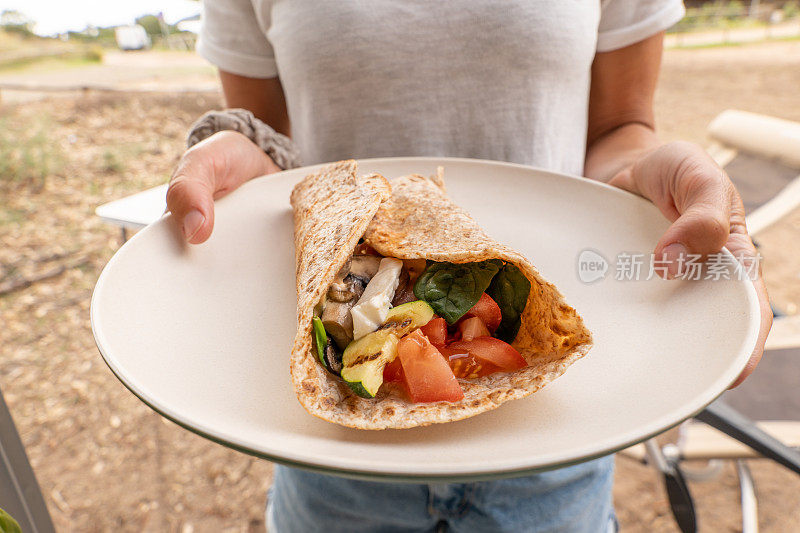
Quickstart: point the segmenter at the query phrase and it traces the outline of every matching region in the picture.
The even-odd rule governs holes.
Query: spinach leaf
[[[518,333],[521,323],[521,316],[525,308],[531,287],[530,282],[518,268],[508,262],[492,280],[490,285],[486,292],[499,305],[502,316],[502,322],[493,335],[506,342],[511,343]]]
[[[444,262],[435,262],[430,264],[420,276],[414,287],[414,294],[420,299],[429,303],[436,313],[452,325],[474,306],[502,266],[502,262],[496,259],[481,262],[460,264]]]

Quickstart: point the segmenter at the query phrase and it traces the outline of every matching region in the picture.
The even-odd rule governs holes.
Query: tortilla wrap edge
[[[292,192],[292,204],[295,210],[295,238],[298,280],[298,329],[293,346],[290,367],[293,382],[299,401],[311,415],[348,427],[362,429],[408,428],[464,419],[495,408],[508,401],[528,396],[563,374],[570,365],[585,355],[592,346],[591,334],[576,311],[567,304],[556,287],[542,278],[530,262],[518,253],[488,237],[471,217],[447,197],[441,170],[433,178],[411,175],[388,181],[377,173],[358,178],[356,163],[351,160],[333,164],[305,178]],[[354,394],[344,382],[328,373],[317,360],[312,340],[312,320],[316,306],[362,236],[382,255],[404,259],[420,258],[461,263],[497,259],[510,262],[517,266],[532,283],[520,330],[512,344],[529,362],[529,367],[510,373],[498,373],[472,380],[460,380],[465,398],[457,402],[413,403],[404,399],[395,384],[385,384],[375,399],[364,399]],[[331,231],[331,220],[338,220],[337,231]]]

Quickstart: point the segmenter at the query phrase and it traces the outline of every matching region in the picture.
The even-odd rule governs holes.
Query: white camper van
[[[115,28],[115,36],[116,42],[119,48],[124,51],[131,50],[139,50],[148,49],[151,45],[151,40],[144,27],[140,25],[131,25],[127,26],[120,26]]]

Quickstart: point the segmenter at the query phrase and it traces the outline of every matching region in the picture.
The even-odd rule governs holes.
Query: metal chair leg
[[[695,416],[695,418],[721,431],[748,446],[764,456],[773,460],[800,475],[800,452],[790,448],[757,427],[755,423],[722,401],[717,400]]]
[[[655,439],[650,439],[644,443],[650,459],[658,469],[662,473],[668,498],[674,518],[682,533],[696,533],[699,529],[693,500],[686,481],[676,460],[665,456]]]
[[[16,519],[23,532],[42,533],[54,533],[54,527],[42,494],[7,406],[0,391],[0,503],[4,510]]]
[[[740,459],[736,461],[737,471],[740,483],[741,495],[742,521],[742,533],[758,533],[758,524],[757,501],[754,482],[748,466],[745,461]]]

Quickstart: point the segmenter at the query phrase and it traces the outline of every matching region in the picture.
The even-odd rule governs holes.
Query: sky
[[[36,22],[34,32],[40,35],[52,35],[70,30],[75,31],[83,30],[90,24],[99,27],[132,24],[137,17],[146,14],[156,14],[162,11],[166,22],[172,24],[183,18],[199,13],[201,9],[201,3],[189,0],[0,0],[0,12],[7,10],[18,10]]]

